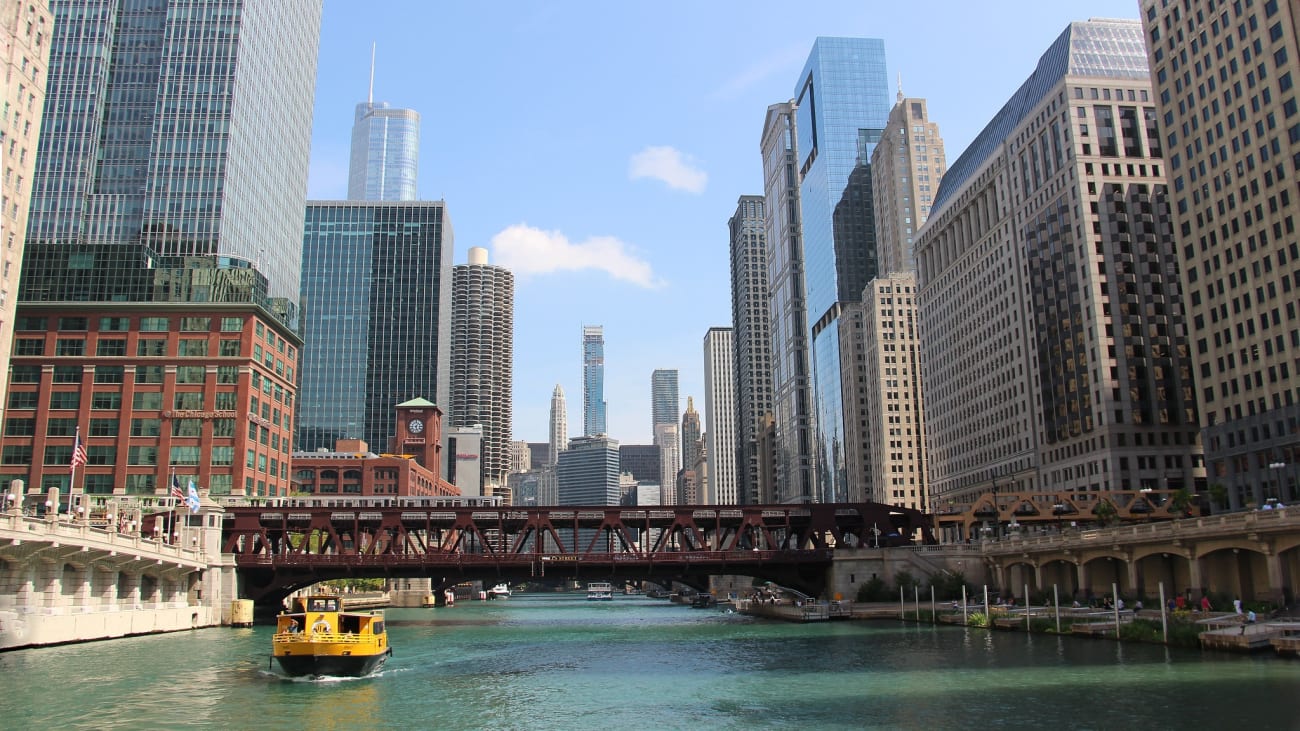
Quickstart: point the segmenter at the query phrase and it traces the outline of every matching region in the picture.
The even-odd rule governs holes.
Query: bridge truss
[[[544,577],[645,579],[658,582],[677,581],[701,588],[712,574],[738,574],[771,580],[813,594],[820,593],[834,548],[934,541],[928,517],[916,510],[875,503],[747,506],[561,507],[422,506],[391,500],[314,506],[310,501],[285,501],[281,504],[226,507],[222,552],[234,554],[246,597],[265,601],[277,599],[296,588],[327,579],[353,577],[432,578],[436,588],[474,579],[505,581]]]

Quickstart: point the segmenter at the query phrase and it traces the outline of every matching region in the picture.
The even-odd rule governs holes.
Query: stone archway
[[[1082,561],[1083,586],[1081,588],[1086,598],[1099,598],[1111,595],[1113,587],[1117,587],[1121,597],[1133,597],[1135,589],[1130,581],[1127,563],[1123,557],[1107,554],[1092,557]]]
[[[1079,588],[1079,573],[1077,564],[1071,560],[1063,558],[1058,558],[1043,562],[1040,566],[1040,571],[1043,591],[1048,591],[1054,586],[1063,605],[1067,605],[1080,596]]]
[[[1262,552],[1250,547],[1221,547],[1200,556],[1203,589],[1211,595],[1218,595],[1230,601],[1237,598],[1247,601],[1278,601],[1283,587],[1273,587],[1269,581],[1268,556]],[[1217,606],[1227,602],[1219,601],[1214,608],[1218,610],[1230,609],[1231,605]]]
[[[1160,598],[1162,584],[1165,602],[1173,600],[1180,594],[1189,595],[1189,592],[1199,594],[1199,587],[1192,587],[1191,562],[1183,549],[1163,550],[1151,550],[1144,553],[1135,553],[1133,559],[1137,583],[1135,595],[1148,601],[1148,606],[1154,607]]]

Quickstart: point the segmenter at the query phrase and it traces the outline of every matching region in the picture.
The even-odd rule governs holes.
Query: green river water
[[[208,630],[0,653],[0,728],[9,729],[486,729],[1133,729],[1300,729],[1300,660],[1169,649],[1160,646],[882,621],[787,624],[631,596],[606,603],[587,602],[581,594],[515,596],[507,601],[462,603],[453,608],[388,610],[390,641],[396,652],[382,673],[365,679],[311,681],[287,679],[268,666],[271,627]]]

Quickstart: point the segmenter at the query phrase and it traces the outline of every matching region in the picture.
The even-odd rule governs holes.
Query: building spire
[[[901,80],[901,72],[899,72],[897,76],[897,97],[896,95],[897,102],[901,103],[904,98]]]
[[[372,41],[372,48],[370,70],[368,95],[367,102],[369,105],[373,105],[373,92],[374,82],[375,60],[375,55],[376,43]]]

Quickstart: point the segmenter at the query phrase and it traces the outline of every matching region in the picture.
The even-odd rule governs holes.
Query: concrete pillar
[[[1209,591],[1203,578],[1202,563],[1202,559],[1193,548],[1188,559],[1189,567],[1189,589],[1193,592],[1192,600],[1199,600],[1200,595]]]
[[[1125,561],[1126,565],[1130,590],[1134,600],[1140,598],[1144,595],[1142,583],[1142,573],[1138,561],[1132,559],[1131,554]]]
[[[1265,555],[1268,580],[1268,590],[1264,593],[1268,600],[1278,606],[1285,606],[1285,582],[1282,562],[1280,556],[1273,551]]]
[[[1034,586],[1039,591],[1043,591],[1044,589],[1042,568],[1041,564],[1036,562],[1034,565]]]
[[[1089,573],[1086,565],[1080,560],[1076,559],[1075,567],[1076,569],[1076,593],[1081,601],[1085,599],[1089,593],[1091,588]]]

